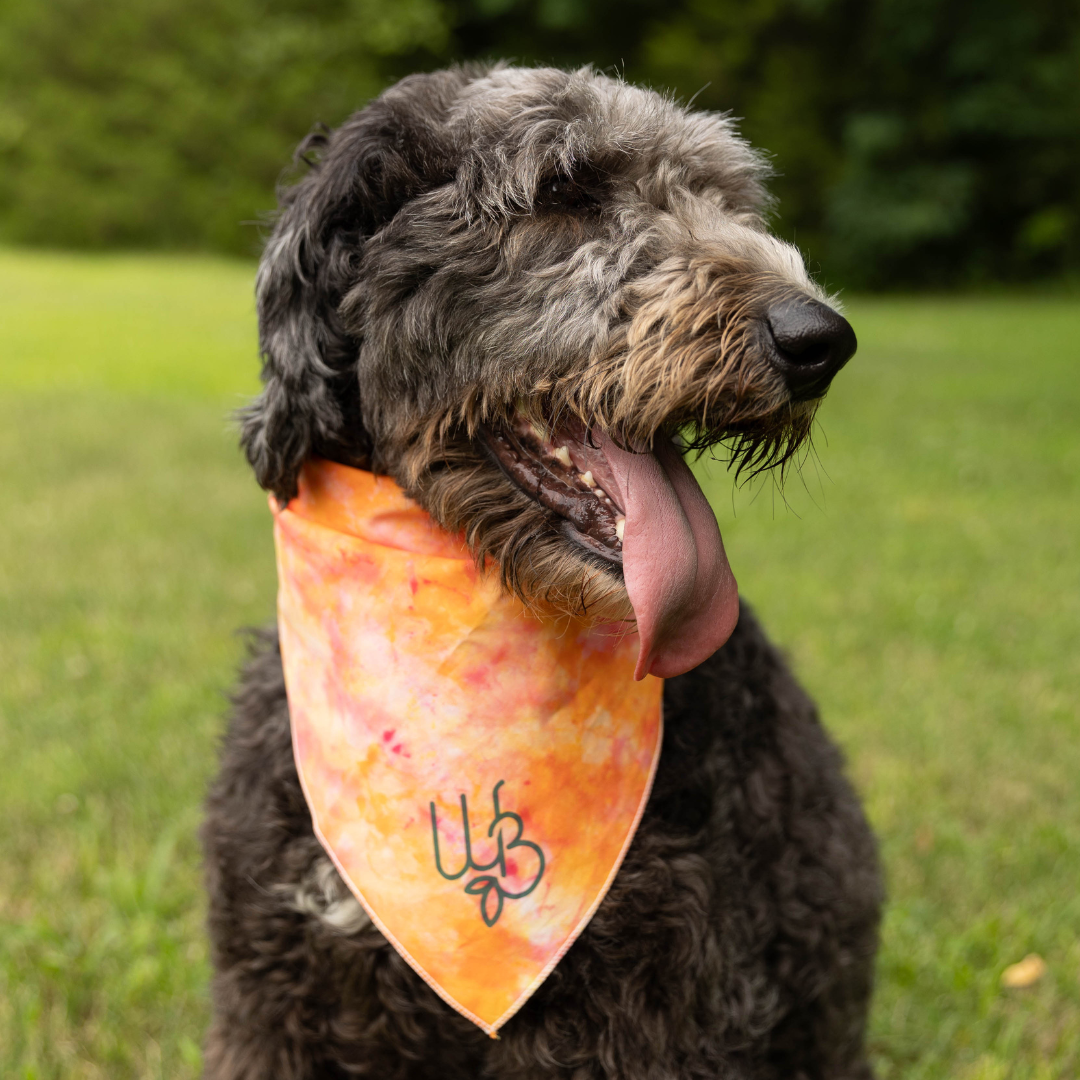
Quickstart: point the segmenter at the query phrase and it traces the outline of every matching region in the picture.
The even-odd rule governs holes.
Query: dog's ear
[[[316,455],[362,466],[371,450],[360,416],[360,389],[356,367],[360,342],[347,333],[337,310],[344,294],[357,282],[362,246],[412,198],[453,178],[454,155],[445,138],[444,117],[462,87],[477,74],[470,69],[455,69],[428,75],[411,76],[394,86],[332,133],[310,136],[296,153],[311,168],[300,182],[280,193],[280,212],[259,267],[256,288],[264,390],[242,414],[242,444],[260,484],[284,503],[296,494],[299,469],[307,456]]]

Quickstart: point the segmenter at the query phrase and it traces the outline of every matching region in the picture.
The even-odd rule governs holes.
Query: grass
[[[1075,301],[1001,298],[852,300],[848,307],[863,344],[823,409],[818,456],[785,486],[786,504],[769,482],[735,494],[719,465],[702,465],[742,589],[786,648],[843,746],[881,839],[890,885],[871,1041],[883,1079],[1050,1080],[1080,1073],[1080,599],[1079,305]],[[256,384],[250,266],[209,260],[73,256],[0,252],[0,490],[6,493],[0,551],[0,1075],[22,1079],[197,1077],[209,979],[195,832],[240,644],[234,628],[270,617],[275,584],[266,504],[239,457],[225,416]],[[1030,989],[1003,990],[1001,970],[1031,951],[1045,957],[1048,973]]]

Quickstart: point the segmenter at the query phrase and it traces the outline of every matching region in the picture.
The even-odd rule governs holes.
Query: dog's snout
[[[809,400],[824,393],[832,379],[854,354],[857,346],[856,336],[849,322],[830,307],[818,301],[800,297],[777,302],[768,309],[764,320],[768,328],[770,360],[783,376],[790,393],[795,400]]]

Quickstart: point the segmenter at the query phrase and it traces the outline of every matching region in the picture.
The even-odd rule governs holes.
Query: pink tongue
[[[673,677],[696,667],[727,641],[737,622],[739,610],[737,586],[728,562],[715,516],[690,470],[674,446],[661,438],[652,453],[624,451],[599,430],[592,435],[608,467],[605,486],[624,510],[623,567],[626,589],[636,617],[641,646],[634,678],[641,680],[646,673],[659,677]]]

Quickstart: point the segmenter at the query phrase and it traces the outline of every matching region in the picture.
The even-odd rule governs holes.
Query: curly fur
[[[598,913],[547,982],[494,1043],[437,998],[371,925],[351,933],[294,902],[295,891],[326,868],[292,762],[287,703],[275,637],[269,637],[246,671],[205,826],[215,967],[215,1023],[207,1044],[207,1077],[298,1080],[356,1075],[385,1078],[567,1077],[672,1078],[868,1078],[861,1051],[880,897],[874,842],[815,711],[745,608],[730,642],[705,665],[665,685],[665,739],[653,794],[628,857]]]
[[[796,252],[765,230],[767,167],[724,116],[691,113],[658,95],[595,74],[499,66],[460,68],[403,80],[338,128],[304,143],[308,172],[281,195],[281,211],[260,266],[257,287],[265,390],[243,416],[243,443],[259,482],[284,502],[294,494],[302,461],[315,454],[389,474],[444,527],[464,534],[476,560],[528,604],[613,618],[629,613],[620,571],[564,537],[557,516],[529,497],[499,468],[480,435],[522,415],[551,433],[569,418],[644,443],[679,433],[691,447],[727,441],[744,468],[782,464],[806,438],[817,402],[795,402],[763,345],[763,318],[776,300],[823,301]],[[368,922],[316,842],[291,755],[288,710],[275,633],[264,634],[244,674],[204,828],[214,961],[214,1018],[205,1053],[207,1080],[324,1080],[345,1076],[601,1080],[869,1078],[863,1042],[881,893],[873,839],[815,711],[744,606],[733,638],[705,664],[664,684],[665,740],[655,788],[625,863],[591,923],[536,994],[492,1042],[435,996]]]
[[[311,453],[388,472],[446,528],[464,527],[477,561],[499,566],[506,586],[529,604],[542,600],[572,612],[616,613],[625,602],[586,557],[560,552],[556,521],[525,509],[514,485],[494,468],[475,437],[481,424],[498,424],[522,404],[550,426],[568,413],[634,437],[689,425],[699,446],[730,435],[745,458],[763,465],[781,459],[807,435],[814,405],[780,408],[784,389],[756,347],[761,313],[780,294],[821,299],[795,250],[770,236],[764,226],[766,164],[723,116],[688,113],[668,100],[591,72],[465,68],[405,79],[329,135],[316,135],[301,147],[313,168],[282,195],[282,211],[261,263],[257,288],[265,389],[245,415],[243,441],[259,481],[284,501],[295,494],[298,468]],[[588,204],[571,208],[544,197],[556,179],[574,184]],[[474,508],[463,523],[454,471],[473,471]],[[658,338],[674,346],[650,352]]]

